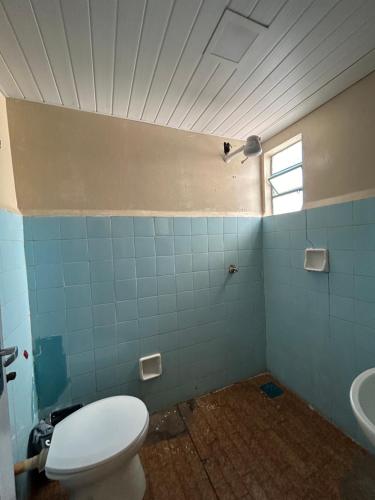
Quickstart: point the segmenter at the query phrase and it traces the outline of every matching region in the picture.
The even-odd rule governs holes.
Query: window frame
[[[288,144],[282,147],[270,155],[270,174],[267,178],[267,181],[270,187],[271,191],[271,206],[272,214],[274,214],[274,199],[279,197],[298,192],[302,192],[302,195],[304,190],[303,177],[303,155],[302,157],[302,161],[296,164],[288,166],[278,172],[272,173],[272,165],[273,157],[285,150],[300,142],[302,147],[302,137],[299,137],[296,141],[291,144]],[[273,186],[271,180],[281,176],[298,169],[301,168],[302,176],[302,186],[300,187],[289,190],[279,193],[277,191]],[[299,209],[294,211],[300,211]],[[276,194],[273,192],[276,191]]]

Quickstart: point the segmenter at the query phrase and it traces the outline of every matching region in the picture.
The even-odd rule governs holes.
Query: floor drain
[[[281,396],[284,392],[281,388],[272,382],[270,382],[260,386],[261,391],[267,395],[268,397],[272,399]]]

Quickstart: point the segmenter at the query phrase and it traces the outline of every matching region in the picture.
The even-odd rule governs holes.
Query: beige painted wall
[[[302,133],[304,162],[304,206],[308,208],[333,203],[363,198],[375,195],[375,163],[374,159],[375,127],[375,71],[368,76],[355,84],[307,116],[265,142],[263,149],[266,154],[264,163],[267,168],[267,155],[279,145],[297,135]],[[269,192],[266,188],[266,202],[268,201]],[[266,203],[266,208],[270,206]]]
[[[0,208],[4,208],[13,211],[17,211],[17,202],[12,163],[12,157],[11,153],[6,108],[6,101],[4,97],[0,95],[0,142],[1,140],[0,149]]]
[[[41,104],[11,99],[7,99],[7,108],[15,177],[19,207],[23,213],[131,213],[135,214],[148,213],[227,214],[234,213],[261,214],[260,160],[256,159],[241,165],[239,158],[227,165],[222,160],[223,139],[117,118]],[[239,143],[233,140],[233,145],[238,147]]]

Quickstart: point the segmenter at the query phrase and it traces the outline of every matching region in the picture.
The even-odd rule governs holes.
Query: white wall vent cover
[[[216,58],[222,62],[226,62],[235,65],[237,65],[260,33],[268,30],[265,27],[247,18],[227,9],[224,13],[214,32],[212,37],[206,49],[206,53]]]
[[[139,364],[140,380],[144,381],[159,377],[162,373],[161,355],[160,353],[156,353],[151,355],[146,356],[139,359]]]
[[[320,248],[306,248],[305,251],[304,269],[308,271],[323,272],[329,272],[329,265],[328,250]]]

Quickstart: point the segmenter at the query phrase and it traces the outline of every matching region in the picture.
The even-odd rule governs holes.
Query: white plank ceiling
[[[375,69],[375,0],[0,0],[0,91],[6,96],[58,105],[133,119],[187,130],[243,139],[254,132],[265,139],[302,117]],[[239,53],[238,58],[226,54]]]

